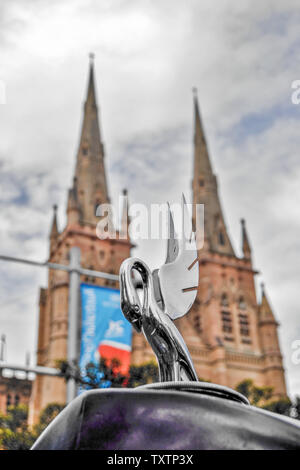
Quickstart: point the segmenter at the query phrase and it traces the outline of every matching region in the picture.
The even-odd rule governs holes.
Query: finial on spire
[[[272,309],[272,308],[266,295],[264,282],[261,282],[260,287],[261,285],[261,297],[259,313],[260,317],[260,320],[266,320],[270,321],[278,326],[278,324],[275,319]]]
[[[197,98],[198,96],[198,91],[197,87],[192,87],[192,91],[194,98]]]
[[[50,233],[50,238],[56,238],[59,233],[58,231],[57,222],[57,211],[58,207],[55,203],[53,206],[53,216],[52,225]]]
[[[242,248],[243,254],[245,259],[251,259],[251,249],[247,233],[246,227],[246,223],[244,218],[241,218],[240,220],[242,228]]]
[[[122,191],[124,196],[127,196],[128,192],[126,188],[124,188],[123,191]]]
[[[94,63],[95,55],[92,51],[90,54],[89,52],[89,60],[91,65]]]

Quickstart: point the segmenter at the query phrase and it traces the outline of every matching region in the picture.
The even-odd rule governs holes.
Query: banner
[[[117,359],[120,364],[119,372],[125,376],[128,372],[130,364],[131,336],[132,331],[131,324],[124,317],[120,308],[120,294],[119,290],[85,284],[81,284],[81,309],[82,315],[80,365],[82,371],[88,363],[99,364],[100,357],[106,358],[109,365],[112,359]]]

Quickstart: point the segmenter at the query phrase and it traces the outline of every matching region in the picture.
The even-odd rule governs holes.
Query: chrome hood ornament
[[[189,311],[193,304],[197,294],[199,272],[195,234],[192,230],[191,220],[184,196],[182,196],[182,218],[181,235],[178,239],[175,232],[173,216],[170,208],[168,205],[168,229],[169,237],[167,243],[167,253],[165,263],[158,269],[151,272],[147,265],[141,260],[137,258],[129,258],[122,263],[120,270],[121,309],[124,315],[137,331],[143,333],[155,353],[158,362],[160,379],[161,382],[172,381],[198,381],[197,375],[187,347],[173,320],[183,316]],[[137,270],[142,278],[143,293],[141,301],[136,289],[132,272]]]

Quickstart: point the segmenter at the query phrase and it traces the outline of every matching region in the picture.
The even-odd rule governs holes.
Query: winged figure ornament
[[[151,271],[144,261],[137,258],[129,258],[122,263],[120,270],[121,309],[126,318],[138,332],[142,332],[152,348],[158,361],[160,382],[173,381],[199,381],[190,355],[184,340],[173,321],[187,313],[192,306],[197,294],[199,271],[195,234],[192,230],[191,220],[187,207],[185,199],[183,194],[182,199],[182,218],[181,233],[178,238],[175,232],[173,215],[168,204],[168,230],[167,253],[165,263],[158,269]],[[138,294],[134,280],[133,271],[137,271],[140,275],[142,282],[142,296]]]

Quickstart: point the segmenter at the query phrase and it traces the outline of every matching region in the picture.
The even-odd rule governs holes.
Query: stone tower
[[[251,249],[244,220],[242,220],[242,245],[243,257],[238,257],[235,253],[226,226],[218,192],[217,179],[213,171],[200,115],[196,91],[194,97],[194,170],[192,186],[194,204],[204,204],[204,247],[198,251],[199,269],[199,285],[197,298],[191,311],[176,322],[186,342],[194,362],[199,378],[234,388],[242,380],[249,378],[258,386],[273,386],[275,397],[286,395],[285,378],[277,332],[278,324],[275,319],[264,290],[259,303],[256,295],[254,277],[257,272],[252,266]],[[133,339],[132,362],[139,365],[153,357],[142,336],[134,332]]]
[[[90,57],[90,65],[87,92],[76,164],[75,174],[72,186],[68,193],[67,214],[67,223],[64,229],[60,232],[58,228],[55,206],[50,236],[50,246],[49,261],[62,264],[69,264],[69,249],[75,245],[81,249],[81,263],[84,268],[118,274],[122,261],[130,255],[131,244],[128,235],[120,237],[117,230],[116,238],[98,239],[96,232],[96,226],[100,219],[96,215],[97,205],[110,202],[108,191],[105,170],[105,157],[98,116],[98,109],[96,97],[93,57]],[[49,269],[48,286],[40,289],[37,364],[51,367],[55,366],[58,360],[66,360],[67,355],[68,313],[68,272]],[[64,379],[46,376],[37,376],[34,383],[30,406],[30,423],[36,422],[40,412],[49,402],[66,403],[66,385]],[[114,287],[118,287],[116,282],[89,277],[82,277],[83,282]]]

